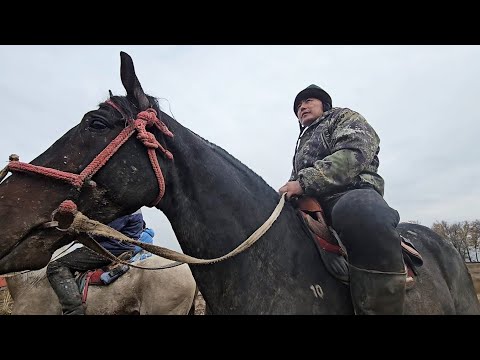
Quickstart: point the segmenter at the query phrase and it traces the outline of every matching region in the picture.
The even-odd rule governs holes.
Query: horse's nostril
[[[67,230],[71,225],[74,219],[74,214],[72,213],[62,213],[58,212],[54,215],[52,223],[57,223],[56,227],[60,230]]]

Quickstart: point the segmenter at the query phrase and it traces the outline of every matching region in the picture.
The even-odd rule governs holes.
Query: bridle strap
[[[165,190],[165,183],[155,150],[158,149],[169,159],[173,159],[173,155],[160,144],[156,139],[153,133],[148,132],[146,128],[154,125],[157,128],[164,134],[169,137],[173,137],[173,135],[162,121],[157,117],[157,113],[153,108],[140,112],[135,120],[129,119],[128,124],[107,147],[102,150],[87,166],[80,174],[73,173],[22,162],[16,157],[10,156],[9,164],[2,170],[0,180],[1,182],[8,172],[21,172],[38,174],[66,182],[74,186],[79,190],[86,185],[91,186],[97,186],[91,179],[135,132],[138,132],[137,137],[147,148],[148,155],[158,183],[159,189],[159,193],[152,203],[148,206],[152,207],[157,205],[163,197]],[[125,113],[119,106],[109,99],[105,102],[125,117]]]
[[[115,153],[129,138],[135,131],[131,125],[122,130],[119,135],[98,154],[80,174],[71,173],[51,168],[39,166],[18,161],[9,161],[8,170],[12,172],[16,171],[19,172],[33,173],[49,177],[69,183],[79,189],[81,189],[86,183],[91,186],[95,186],[95,182],[89,182],[91,178]]]
[[[230,258],[246,250],[251,246],[268,231],[279,216],[285,204],[285,193],[280,196],[279,202],[267,220],[244,241],[238,246],[225,255],[216,258],[206,259],[197,258],[152,244],[144,243],[130,238],[118,231],[97,221],[90,219],[77,210],[77,205],[73,202],[68,200],[63,202],[52,214],[52,219],[54,219],[56,213],[66,214],[68,213],[72,215],[73,219],[69,227],[61,230],[73,235],[84,233],[90,237],[83,239],[79,238],[79,241],[92,250],[116,262],[125,263],[121,260],[116,258],[95,241],[94,236],[100,236],[118,240],[138,246],[151,253],[176,262],[164,266],[169,267],[177,266],[183,263],[199,265],[202,264],[213,264]]]

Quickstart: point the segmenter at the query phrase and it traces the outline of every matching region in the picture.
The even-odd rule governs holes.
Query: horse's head
[[[105,102],[100,104],[98,109],[86,113],[80,123],[68,131],[47,150],[29,164],[10,160],[9,169],[13,174],[0,185],[0,273],[41,268],[47,264],[55,250],[74,239],[57,228],[67,227],[72,218],[69,214],[55,211],[64,200],[72,200],[83,214],[101,222],[108,222],[119,216],[136,210],[144,205],[156,205],[163,194],[164,188],[162,171],[156,159],[155,151],[162,150],[166,156],[171,156],[149,131],[157,127],[156,132],[172,136],[166,127],[155,115],[160,110],[155,99],[145,94],[137,78],[130,55],[121,52],[121,80],[127,92],[127,96],[112,96]],[[150,181],[156,177],[158,181]]]

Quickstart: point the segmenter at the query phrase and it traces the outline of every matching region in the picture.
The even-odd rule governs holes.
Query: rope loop
[[[137,132],[137,139],[141,141],[147,148],[157,149],[159,146],[159,144],[154,135],[154,134],[147,131]]]
[[[153,108],[150,108],[146,110],[141,112],[137,115],[137,118],[146,122],[145,127],[149,127],[153,126],[158,122],[157,113]]]

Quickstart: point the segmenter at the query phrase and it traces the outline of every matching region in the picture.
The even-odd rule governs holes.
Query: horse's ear
[[[136,75],[132,58],[125,52],[121,51],[120,53],[121,59],[121,77],[122,83],[124,87],[127,92],[127,97],[129,98],[138,104],[141,111],[145,110],[150,107],[149,101],[143,90],[139,81]]]

